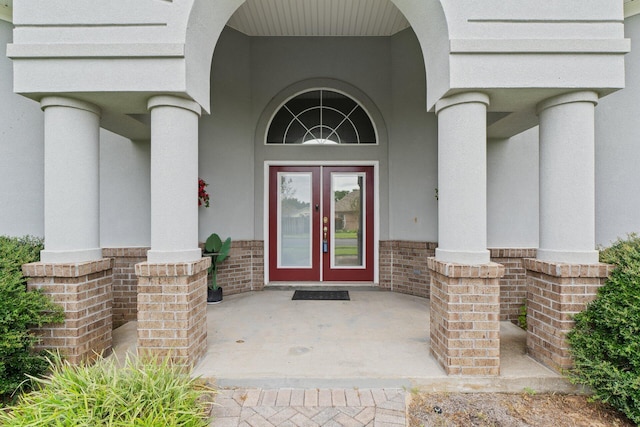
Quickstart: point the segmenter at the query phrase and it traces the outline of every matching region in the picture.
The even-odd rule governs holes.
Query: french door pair
[[[271,166],[269,173],[269,267],[270,281],[345,282],[354,281],[373,282],[374,262],[373,250],[374,202],[373,166]]]

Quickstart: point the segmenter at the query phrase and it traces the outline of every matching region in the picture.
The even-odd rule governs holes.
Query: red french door
[[[269,176],[269,273],[271,281],[301,281],[324,282],[373,281],[374,261],[373,251],[374,199],[373,166],[271,166]]]

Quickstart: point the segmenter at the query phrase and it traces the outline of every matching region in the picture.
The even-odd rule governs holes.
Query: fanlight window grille
[[[376,133],[371,119],[361,105],[351,98],[343,94],[329,90],[312,90],[296,96],[286,102],[275,115],[272,120],[267,135],[267,144],[330,145],[377,144]]]

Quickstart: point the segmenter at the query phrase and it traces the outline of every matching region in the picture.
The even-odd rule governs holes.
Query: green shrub
[[[39,260],[39,253],[43,246],[41,240],[32,237],[14,238],[0,236],[0,400],[6,400],[28,377],[24,374],[35,375],[41,374],[48,366],[42,354],[33,353],[32,346],[38,340],[29,330],[29,326],[41,326],[46,323],[59,322],[64,320],[61,308],[40,292],[26,292],[26,282],[21,271],[22,264]]]
[[[594,398],[611,405],[627,415],[634,423],[640,423],[640,237],[632,233],[627,239],[618,241],[611,247],[601,252],[601,261],[614,264],[615,268],[604,286],[599,290],[597,298],[587,306],[586,310],[575,316],[576,326],[568,335],[575,366],[569,377],[575,382],[589,386],[594,392]]]
[[[526,331],[527,329],[527,307],[526,302],[519,308],[518,321],[518,326],[522,329]]]
[[[102,427],[161,426],[206,427],[209,422],[207,414],[211,406],[212,390],[202,384],[200,380],[191,378],[187,370],[165,361],[160,363],[154,360],[141,361],[127,358],[121,367],[115,359],[99,359],[95,364],[74,366],[55,358],[51,366],[51,374],[44,379],[34,380],[40,385],[37,389],[20,397],[19,402],[4,413],[0,412],[0,425],[9,427],[16,426]]]

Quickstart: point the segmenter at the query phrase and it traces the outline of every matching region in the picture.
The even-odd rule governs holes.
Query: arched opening
[[[253,27],[249,24],[261,18],[263,10],[251,11],[256,2],[246,3],[232,14],[227,27],[217,36],[210,77],[212,102],[211,115],[201,118],[200,175],[208,182],[233,182],[244,195],[253,193],[253,201],[238,201],[236,193],[219,191],[213,198],[219,202],[200,216],[201,241],[212,230],[220,230],[241,240],[267,242],[269,224],[262,221],[269,215],[263,198],[269,192],[264,170],[265,164],[310,162],[320,166],[357,164],[378,165],[375,187],[377,192],[376,203],[382,207],[371,222],[376,225],[376,242],[384,239],[384,245],[392,245],[391,239],[429,241],[420,256],[429,256],[437,236],[437,203],[424,188],[437,187],[437,135],[434,115],[426,112],[427,75],[424,69],[423,47],[401,12],[388,0],[362,3],[363,8],[349,12],[353,22],[357,22],[369,8],[380,8],[370,13],[393,17],[386,9],[392,9],[405,23],[383,25],[386,36],[369,37],[371,30],[359,30],[357,24],[337,22],[337,18],[329,19],[323,31],[337,31],[333,37],[309,36],[305,28],[272,27],[278,21],[286,22],[291,12],[279,12],[278,18]],[[302,144],[304,148],[287,144],[265,144],[268,126],[279,107],[297,95],[318,88],[352,96],[375,125],[367,144]],[[429,276],[426,268],[417,268],[421,289],[412,288],[411,293],[428,297]],[[314,136],[315,123],[308,125],[299,142],[325,140],[322,126]],[[409,226],[396,213],[400,206],[414,212]],[[252,283],[270,283],[266,267],[264,278],[254,277]],[[336,124],[348,124],[352,106]],[[282,38],[272,35],[285,30],[293,32]],[[348,30],[360,31],[350,37],[339,36]],[[249,131],[253,131],[253,145],[246,144]],[[385,285],[388,289],[397,289],[390,279]],[[264,258],[267,263],[271,254],[267,248]],[[249,17],[239,18],[241,13],[254,13]],[[372,283],[382,282],[375,273]],[[288,120],[295,127],[300,122]],[[406,282],[415,278],[405,277]]]
[[[209,95],[208,78],[215,47],[223,30],[236,11],[244,4],[246,0],[229,0],[212,2],[205,0],[195,0],[190,12],[186,33],[185,49],[187,65],[187,88],[206,111],[209,111],[210,100]],[[417,2],[406,0],[381,0],[376,2],[361,2],[360,9],[363,14],[372,3],[381,3],[385,7],[384,3],[388,3],[397,8],[409,22],[419,41],[422,51],[427,72],[427,86],[429,90],[427,100],[427,109],[431,109],[435,103],[447,90],[449,78],[449,65],[448,61],[449,43],[449,32],[444,10],[439,0],[428,0]],[[330,23],[339,21],[336,14],[322,17],[321,21]]]

